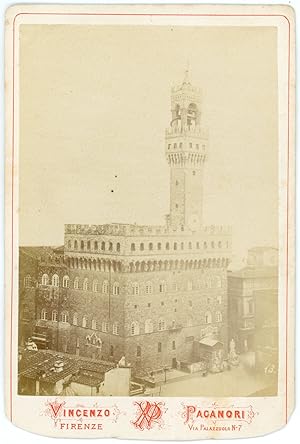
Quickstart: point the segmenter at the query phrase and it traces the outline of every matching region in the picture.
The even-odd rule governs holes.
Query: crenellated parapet
[[[148,225],[126,224],[121,224],[113,223],[111,224],[96,225],[88,224],[65,224],[65,235],[71,234],[86,235],[101,235],[126,236],[154,236],[161,235],[166,236],[175,235],[185,236],[194,234],[194,231],[185,226],[177,227],[173,227],[166,225]],[[202,226],[196,233],[223,234],[232,234],[232,227],[224,225],[209,225],[207,226]]]

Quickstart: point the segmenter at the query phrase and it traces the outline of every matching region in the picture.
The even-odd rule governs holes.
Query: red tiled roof
[[[37,379],[41,378],[44,382],[54,383],[67,377],[72,375],[79,380],[85,380],[88,385],[96,386],[104,379],[104,373],[114,367],[114,364],[103,361],[94,361],[82,358],[78,358],[71,355],[70,356],[56,352],[40,350],[38,351],[32,351],[26,350],[22,352],[22,358],[19,363],[18,371],[20,376],[32,379]],[[59,372],[56,372],[52,370],[56,361],[63,361],[63,370]]]

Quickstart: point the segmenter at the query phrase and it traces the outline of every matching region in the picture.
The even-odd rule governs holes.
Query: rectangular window
[[[158,344],[158,352],[161,352],[162,350],[162,345],[160,341]]]

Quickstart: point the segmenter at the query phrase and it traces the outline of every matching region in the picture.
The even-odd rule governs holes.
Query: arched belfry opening
[[[197,126],[195,125],[199,125],[199,111],[197,105],[194,103],[190,103],[187,110],[187,125],[189,129],[194,128]]]

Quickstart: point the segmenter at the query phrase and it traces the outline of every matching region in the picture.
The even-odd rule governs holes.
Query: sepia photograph
[[[270,26],[235,26],[123,25],[23,24],[19,32],[20,69],[19,76],[19,171],[18,394],[25,396],[241,397],[278,396],[278,345],[279,169],[277,28]]]

